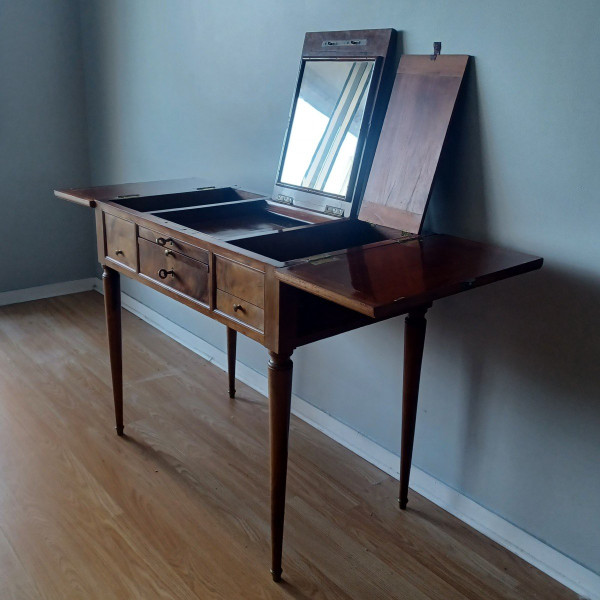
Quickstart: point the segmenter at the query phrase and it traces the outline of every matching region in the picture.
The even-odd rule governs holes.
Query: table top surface
[[[540,268],[543,262],[541,258],[490,245],[441,234],[433,234],[421,238],[380,245],[354,248],[329,256],[278,269],[276,274],[281,281],[375,318],[401,312],[403,307],[409,308],[506,278]]]

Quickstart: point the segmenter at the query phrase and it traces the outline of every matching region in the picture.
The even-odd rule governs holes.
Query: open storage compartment
[[[253,199],[258,199],[264,197],[257,194],[232,187],[225,187],[221,188],[202,188],[192,191],[157,195],[143,196],[133,195],[129,197],[125,196],[119,196],[112,201],[120,206],[143,213],[168,211],[217,204],[226,204]]]
[[[238,239],[242,237],[253,236],[275,231],[275,232],[308,225],[308,221],[286,216],[270,210],[270,206],[263,198],[259,198],[233,202],[165,211],[157,211],[152,214],[197,232],[204,233],[222,240]]]
[[[269,258],[283,262],[319,255],[344,249],[399,238],[399,232],[386,232],[384,228],[375,227],[368,223],[353,219],[312,226],[308,226],[271,235],[256,236],[243,239],[230,240],[231,244]]]

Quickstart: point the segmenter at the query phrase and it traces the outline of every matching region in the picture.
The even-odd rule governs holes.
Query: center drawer
[[[162,284],[203,303],[208,305],[208,265],[188,257],[180,253],[140,237],[138,241],[139,249],[140,273]]]
[[[178,239],[167,236],[143,227],[139,227],[138,232],[139,237],[184,255],[195,260],[208,264],[208,251],[204,249],[182,241]]]

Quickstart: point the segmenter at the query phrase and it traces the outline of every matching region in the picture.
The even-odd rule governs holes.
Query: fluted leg
[[[227,347],[228,367],[229,389],[229,397],[233,399],[235,396],[235,379],[236,357],[237,335],[237,331],[231,328],[227,327]]]
[[[290,413],[293,364],[290,358],[291,354],[278,354],[270,351],[270,360],[268,366],[269,407],[270,421],[270,454],[271,482],[271,524],[272,566],[271,570],[273,581],[277,582],[281,580],[282,566],[282,552],[287,468]]]
[[[404,377],[403,382],[403,398],[402,421],[400,484],[399,504],[401,509],[405,510],[408,500],[408,490],[412,458],[416,419],[421,368],[426,328],[425,309],[412,310],[405,319]]]
[[[117,435],[122,436],[124,431],[123,416],[123,391],[122,368],[122,345],[121,322],[120,273],[108,267],[104,266],[102,277],[103,281],[106,317],[113,392]]]

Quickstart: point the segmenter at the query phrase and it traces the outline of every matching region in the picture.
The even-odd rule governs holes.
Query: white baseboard
[[[600,575],[588,569],[418,468],[413,465],[411,475],[411,488],[415,491],[504,547],[583,597],[592,600],[600,600]],[[399,479],[399,457],[294,394],[292,400],[292,413],[391,476]],[[225,353],[157,312],[126,294],[122,294],[122,306],[162,332],[223,370],[227,370],[227,357]],[[102,282],[96,278],[0,294],[0,305],[10,303],[3,301],[17,302],[93,289],[102,293]],[[267,377],[238,361],[236,365],[236,377],[263,395],[267,395]]]
[[[89,278],[52,284],[17,290],[4,292],[0,292],[0,306],[36,300],[92,290],[97,288],[98,279],[93,277]]]

